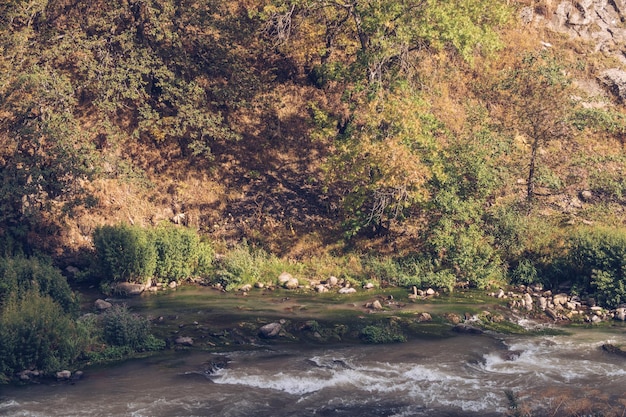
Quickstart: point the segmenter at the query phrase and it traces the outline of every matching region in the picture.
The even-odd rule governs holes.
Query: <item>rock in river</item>
[[[262,326],[259,330],[259,334],[261,337],[268,338],[272,338],[277,337],[282,329],[282,327],[280,323],[275,322]]]

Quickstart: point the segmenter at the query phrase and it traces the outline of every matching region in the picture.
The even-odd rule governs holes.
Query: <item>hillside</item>
[[[625,227],[626,61],[624,47],[626,2],[540,0],[536,1],[364,2],[239,0],[223,2],[152,0],[78,1],[68,0],[11,0],[0,7],[0,158],[2,181],[0,224],[5,253],[20,249],[48,252],[64,266],[92,248],[92,232],[101,225],[127,223],[149,227],[166,221],[192,226],[222,249],[242,239],[277,255],[298,259],[326,253],[369,252],[399,256],[421,253],[460,275],[473,265],[514,268],[524,257],[540,263],[570,230],[583,225]]]

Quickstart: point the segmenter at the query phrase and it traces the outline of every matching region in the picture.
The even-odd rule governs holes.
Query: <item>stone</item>
[[[176,281],[173,281],[169,282],[168,287],[171,289],[173,289],[177,288],[178,285]]]
[[[321,293],[325,293],[329,291],[327,287],[325,285],[321,284],[320,284],[315,287],[316,292]]]
[[[278,281],[279,285],[283,285],[293,278],[293,277],[290,273],[286,272],[282,272],[278,277]]]
[[[550,308],[546,308],[545,312],[547,316],[553,320],[558,320],[558,315],[555,310],[554,310]]]
[[[548,299],[543,296],[540,296],[538,299],[538,303],[540,310],[545,311],[547,307],[548,303]]]
[[[112,287],[113,292],[124,295],[131,296],[139,295],[145,290],[145,286],[141,284],[132,283],[128,282],[119,282]]]
[[[602,318],[597,315],[592,315],[590,319],[592,323],[600,323],[602,320]]]
[[[338,278],[334,276],[330,276],[328,280],[327,279],[327,284],[331,287],[337,286],[338,284]]]
[[[533,309],[533,301],[531,296],[529,293],[525,293],[523,297],[523,300],[525,309],[529,311]]]
[[[503,289],[499,289],[495,296],[495,297],[500,299],[505,297],[505,293]]]
[[[255,288],[257,288],[261,289],[265,287],[265,284],[261,282],[257,282],[254,284]]]
[[[282,325],[280,323],[274,322],[275,323],[270,323],[261,327],[259,330],[259,335],[264,338],[272,338],[277,337],[282,329]]]
[[[248,292],[252,289],[252,285],[248,284],[243,285],[240,289],[240,291],[244,292]]]
[[[425,312],[422,312],[417,315],[417,321],[420,322],[428,322],[432,321],[432,317],[429,313]]]
[[[426,291],[426,295],[431,296],[436,294],[434,293],[436,293],[434,289],[430,288],[429,287]]]
[[[339,289],[338,293],[341,294],[352,294],[357,292],[355,288],[344,287],[340,289]]]
[[[99,311],[103,311],[108,309],[112,307],[112,305],[111,303],[101,299],[97,299],[94,303],[94,307]]]
[[[383,307],[379,300],[375,300],[375,301],[371,303],[371,308],[375,310],[383,310]]]
[[[617,308],[615,312],[614,318],[617,320],[624,321],[626,321],[626,308]]]
[[[70,379],[72,375],[71,371],[67,370],[63,370],[56,373],[56,378],[59,380],[68,380]]]
[[[593,198],[593,193],[589,190],[584,190],[580,192],[580,199],[584,202],[590,202]]]
[[[175,343],[178,345],[188,346],[192,346],[194,342],[193,341],[192,337],[180,336],[175,339]]]
[[[292,277],[287,281],[283,283],[283,287],[287,289],[296,289],[299,287],[299,283],[298,279]]]
[[[626,71],[617,68],[614,68],[603,71],[600,75],[600,80],[609,91],[623,103],[626,103]]]
[[[366,283],[363,287],[364,289],[369,290],[374,288],[374,284],[370,282]]]
[[[566,304],[569,298],[568,294],[562,293],[560,293],[553,296],[553,300],[552,300],[555,306],[560,306]]]

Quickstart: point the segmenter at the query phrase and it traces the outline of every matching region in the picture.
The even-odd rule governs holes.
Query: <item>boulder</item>
[[[371,303],[371,308],[375,310],[383,310],[383,307],[379,300],[375,300],[375,301]]]
[[[103,311],[108,309],[112,307],[112,305],[111,303],[101,299],[97,299],[94,303],[94,305],[95,309],[99,311]]]
[[[525,293],[523,297],[523,300],[525,309],[529,311],[533,309],[533,301],[531,296],[529,293]]]
[[[626,71],[617,68],[613,68],[603,71],[600,75],[600,80],[609,91],[615,96],[623,103],[626,103]]]
[[[71,371],[67,370],[63,370],[56,373],[56,378],[59,380],[69,380],[71,377],[72,376]]]
[[[495,297],[500,299],[505,297],[505,293],[503,289],[499,289],[495,296]]]
[[[180,336],[175,339],[175,343],[178,345],[188,346],[192,346],[193,344],[193,340],[191,337],[181,336]]]
[[[366,283],[363,287],[364,289],[369,290],[374,288],[374,284],[370,282]]]
[[[330,276],[328,280],[327,279],[327,284],[331,287],[337,286],[338,284],[338,278],[334,276]]]
[[[282,327],[280,323],[274,322],[275,323],[270,323],[261,327],[259,330],[259,335],[264,338],[272,338],[277,337],[282,329]]]
[[[328,292],[328,288],[324,285],[320,284],[316,286],[315,289],[318,293],[323,293]]]
[[[252,285],[248,284],[243,285],[240,289],[240,291],[244,292],[248,292],[252,289]]]
[[[618,346],[611,344],[607,343],[602,345],[602,350],[608,353],[609,353],[621,356],[626,358],[626,351],[622,348]]]
[[[132,296],[139,295],[145,290],[145,286],[141,284],[132,283],[128,282],[119,282],[112,287],[113,292],[123,295]]]
[[[299,287],[299,283],[298,279],[292,277],[287,281],[282,284],[284,288],[289,289],[296,289]]]
[[[567,303],[569,298],[568,294],[564,293],[560,293],[553,296],[553,300],[552,300],[555,306],[561,306]]]
[[[417,315],[417,321],[420,322],[428,322],[432,321],[432,317],[430,314],[426,312],[422,312]]]
[[[550,308],[546,308],[545,311],[546,315],[553,320],[557,321],[559,317],[555,310],[554,310]]]
[[[540,296],[538,299],[538,303],[540,310],[545,311],[548,305],[548,300],[544,296]]]
[[[174,289],[177,288],[178,284],[176,281],[173,281],[169,282],[168,286],[170,289]]]
[[[614,318],[617,320],[624,321],[626,321],[626,308],[617,308],[615,312]]]
[[[282,272],[278,277],[278,282],[281,286],[288,282],[289,280],[293,279],[293,277],[290,273],[286,272]]]
[[[355,288],[346,287],[342,287],[344,288],[339,289],[338,293],[341,294],[352,294],[357,292]]]
[[[435,293],[436,293],[434,289],[430,288],[429,287],[426,291],[426,295],[429,296],[435,295]]]

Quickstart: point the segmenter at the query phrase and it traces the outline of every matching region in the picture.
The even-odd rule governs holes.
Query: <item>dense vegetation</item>
[[[232,289],[242,283],[273,280],[282,270],[321,280],[333,275],[349,280],[411,286],[434,286],[451,290],[458,284],[481,288],[513,282],[528,284],[539,281],[552,288],[565,284],[609,307],[626,301],[624,258],[626,247],[625,112],[623,104],[604,95],[600,100],[577,87],[615,63],[591,45],[538,28],[523,26],[518,17],[525,3],[500,0],[404,1],[248,0],[218,1],[132,0],[128,1],[10,0],[0,4],[0,152],[1,350],[15,350],[14,329],[38,310],[50,317],[49,336],[26,359],[3,354],[0,372],[35,366],[53,370],[89,349],[89,337],[115,344],[110,336],[84,336],[85,345],[56,343],[59,334],[90,334],[76,318],[76,301],[63,277],[42,256],[50,256],[55,266],[77,265],[82,271],[71,279],[92,279],[105,284],[118,280],[171,282],[201,275]],[[533,2],[535,14],[548,13],[550,2]],[[38,359],[44,351],[56,351],[54,358]],[[133,314],[116,312],[120,324]],[[145,336],[140,346],[156,345]],[[213,250],[224,255],[213,264]]]

